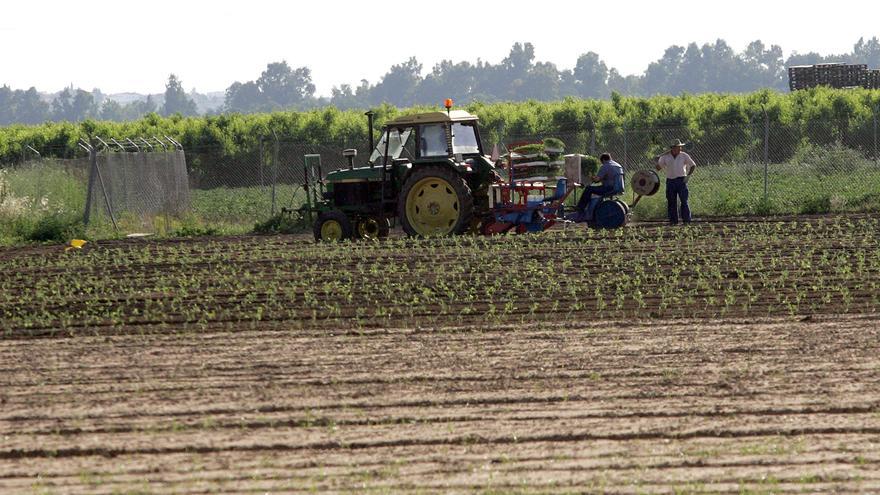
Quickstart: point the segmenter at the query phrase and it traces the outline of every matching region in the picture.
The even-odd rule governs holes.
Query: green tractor
[[[354,166],[357,150],[344,150],[343,155],[349,159],[349,168],[330,172],[321,180],[321,171],[311,173],[313,180],[306,183],[308,203],[304,208],[309,216],[317,214],[314,224],[314,236],[317,241],[335,241],[352,238],[377,238],[386,236],[393,222],[399,222],[406,235],[420,237],[452,235],[476,230],[489,211],[488,188],[497,176],[494,165],[484,153],[476,116],[464,111],[450,109],[451,102],[447,101],[446,112],[432,112],[400,117],[385,123],[378,143],[373,147],[372,112],[368,112],[372,154],[363,166]]]

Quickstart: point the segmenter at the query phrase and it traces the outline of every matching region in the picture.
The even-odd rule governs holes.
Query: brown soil
[[[862,216],[778,218],[768,223],[799,220],[784,236],[748,237],[742,219],[718,219],[693,226],[688,246],[669,227],[645,223],[643,240],[552,232],[508,253],[501,238],[463,253],[453,240],[438,240],[439,250],[394,246],[395,242],[327,248],[300,236],[101,241],[72,254],[55,245],[0,250],[0,493],[100,493],[492,492],[701,493],[880,492],[880,316],[878,302],[878,224],[864,221],[853,233],[840,226]],[[630,298],[601,311],[593,284],[612,294],[633,291],[614,275],[657,253],[688,253],[689,260],[661,256],[641,279],[642,305]],[[665,274],[680,266],[683,273],[675,288],[693,299],[664,307]],[[491,283],[521,265],[531,267],[537,277],[521,276],[515,291]],[[725,290],[754,287],[754,301],[723,302]],[[463,300],[454,289],[495,287],[494,295]],[[621,254],[616,266],[602,264],[608,245]],[[716,270],[706,286],[692,270]],[[549,284],[543,273],[556,274],[560,284]],[[506,302],[514,309],[498,316]]]
[[[673,320],[639,323],[538,324],[525,327],[384,329],[293,329],[280,326],[137,335],[81,335],[74,338],[0,340],[0,493],[229,493],[325,491],[514,492],[571,492],[645,493],[654,492],[880,492],[880,319],[876,316],[814,316],[809,318],[750,320]]]

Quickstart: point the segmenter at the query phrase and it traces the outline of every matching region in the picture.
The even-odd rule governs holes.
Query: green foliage
[[[244,222],[250,224],[256,219],[266,218],[271,210],[272,206],[271,188],[267,187],[248,187],[234,188],[220,187],[206,190],[198,189],[191,190],[191,205],[193,212],[197,217],[209,222]],[[305,199],[305,194],[301,187],[290,185],[277,185],[276,190],[276,204],[280,207],[298,207]]]
[[[565,146],[564,142],[561,139],[550,137],[543,139],[543,148],[549,152],[558,153],[564,152]]]
[[[740,157],[749,151],[737,144],[751,141],[750,125],[762,125],[765,109],[773,132],[792,137],[773,144],[771,161],[786,161],[794,155],[801,135],[806,142],[824,145],[838,141],[847,147],[873,130],[872,110],[880,101],[880,90],[839,90],[817,88],[788,94],[765,91],[749,94],[707,94],[674,96],[630,97],[614,94],[610,100],[584,100],[573,98],[553,102],[471,103],[465,108],[480,117],[484,138],[489,143],[517,137],[564,135],[567,152],[586,152],[592,128],[599,143],[613,138],[624,126],[628,129],[655,129],[673,126],[682,128],[689,136],[679,136],[699,144],[701,150],[713,150],[723,158]],[[0,128],[0,162],[18,162],[26,145],[32,145],[45,156],[70,156],[77,153],[77,140],[94,134],[119,138],[167,135],[181,142],[188,152],[212,150],[219,156],[231,158],[257,148],[261,137],[275,134],[285,141],[346,147],[363,146],[367,139],[366,121],[360,110],[341,111],[332,107],[301,112],[280,112],[244,115],[236,114],[202,117],[161,117],[154,113],[132,122],[89,121],[81,124],[49,123],[31,126],[17,125]],[[663,149],[669,139],[658,133],[645,132],[629,136],[632,149],[646,149],[646,157]],[[375,108],[377,126],[399,114],[430,110],[428,106],[399,109],[386,104]]]
[[[519,154],[524,155],[541,154],[544,150],[544,144],[528,144],[530,145],[525,145],[514,148],[512,151]]]
[[[873,166],[873,162],[865,158],[865,156],[857,150],[846,146],[839,142],[835,142],[829,145],[820,146],[809,142],[796,151],[793,161],[804,166],[805,171],[811,171],[820,175],[838,172],[853,172],[860,169]]]
[[[167,116],[177,114],[190,116],[198,113],[195,102],[187,96],[181,82],[176,75],[171,74],[166,85],[165,98],[163,109],[163,114]]]
[[[81,217],[85,202],[85,186],[76,173],[74,166],[67,170],[63,165],[47,162],[38,167],[17,167],[9,169],[0,169],[0,244],[14,244],[24,242],[64,242],[75,236],[81,236],[84,230],[81,223]]]
[[[830,212],[832,209],[831,198],[828,194],[807,198],[801,208],[799,213],[808,214],[821,214]]]
[[[262,222],[259,222],[254,225],[253,233],[264,234],[287,234],[300,233],[309,230],[309,224],[295,212],[283,212],[273,216]]]
[[[235,82],[227,89],[226,98],[226,107],[232,111],[243,112],[269,111],[275,109],[301,108],[314,102],[315,85],[311,83],[311,70],[306,67],[301,67],[294,70],[285,61],[268,64],[266,69],[256,81],[249,81],[245,83]]]
[[[25,212],[48,213],[59,213],[82,212],[85,204],[85,168],[65,167],[64,164],[44,160],[39,166],[31,167],[26,166],[0,170],[0,213],[20,213]]]
[[[241,322],[271,320],[293,329],[385,328],[442,325],[454,326],[521,325],[545,321],[626,320],[633,318],[743,318],[852,313],[875,314],[880,307],[880,259],[875,248],[880,220],[873,216],[857,215],[810,219],[751,222],[697,223],[688,228],[664,229],[635,225],[613,231],[570,227],[532,235],[414,239],[393,235],[379,242],[314,243],[310,240],[246,237],[175,242],[109,243],[63,254],[63,250],[5,251],[0,263],[0,302],[0,327],[9,336],[62,329],[86,333],[147,322],[209,326],[228,324],[239,330]],[[748,455],[762,455],[793,446],[757,441]],[[661,383],[673,383],[688,378],[662,366],[655,370]],[[577,256],[559,256],[559,247],[576,246]],[[686,246],[673,257],[668,255],[669,246]],[[113,294],[113,302],[88,296]],[[105,276],[109,265],[121,276]],[[541,289],[541,300],[536,300],[534,288]],[[598,260],[584,268],[582,260]]]
[[[758,215],[764,216],[771,215],[776,213],[776,208],[772,201],[768,198],[766,199],[760,198],[757,202],[754,207],[754,213]]]
[[[816,89],[787,94],[765,91],[745,95],[711,94],[635,98],[614,94],[610,100],[581,100],[573,98],[547,103],[471,103],[465,108],[479,116],[487,149],[495,142],[534,141],[546,136],[560,136],[568,153],[587,153],[594,141],[596,151],[619,148],[622,142],[621,128],[627,127],[628,165],[644,165],[666,148],[671,137],[678,137],[696,143],[700,169],[691,182],[692,207],[697,216],[855,211],[876,211],[880,206],[880,173],[864,145],[871,142],[874,109],[880,102],[880,91]],[[0,242],[7,244],[54,236],[52,219],[38,229],[37,224],[43,216],[81,214],[85,201],[85,175],[61,164],[50,164],[45,158],[75,156],[78,139],[90,135],[128,137],[169,135],[184,144],[191,176],[200,187],[191,190],[192,215],[197,219],[192,228],[168,226],[163,234],[193,235],[216,229],[224,233],[252,231],[255,222],[267,218],[273,206],[270,186],[234,187],[235,181],[200,184],[199,179],[242,176],[245,165],[259,163],[260,137],[276,135],[282,140],[334,148],[363,147],[367,139],[366,121],[361,111],[319,110],[244,115],[232,114],[204,117],[163,117],[152,113],[137,121],[120,123],[88,120],[80,124],[48,123],[31,126],[16,125],[0,128],[0,163],[21,161],[26,144],[37,148],[44,158],[40,166],[0,169]],[[765,111],[771,125],[771,135],[784,137],[771,140],[767,196],[764,200],[763,164],[755,164],[762,152],[762,134]],[[305,195],[299,185],[277,184],[276,207],[295,208],[302,204]],[[663,184],[656,197],[642,200],[635,212],[638,218],[665,218]],[[399,114],[432,110],[426,106],[401,109],[385,104],[375,109],[377,126]],[[600,165],[593,156],[583,160],[583,176],[593,176]],[[288,231],[279,219],[258,225],[256,230]],[[682,134],[670,137],[662,131],[672,126]]]
[[[25,242],[36,242],[63,243],[75,238],[85,237],[85,230],[80,216],[73,214],[53,214],[40,217],[26,216],[17,217],[9,224],[12,232],[7,232],[7,236],[13,237]]]
[[[600,166],[600,162],[598,158],[590,155],[584,155],[581,160],[581,169],[582,177],[587,178],[594,176],[597,173]]]

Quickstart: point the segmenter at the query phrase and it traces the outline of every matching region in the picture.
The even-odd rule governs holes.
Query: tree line
[[[728,93],[745,93],[762,89],[782,91],[787,87],[786,66],[829,62],[864,63],[873,68],[880,68],[880,40],[875,37],[867,40],[860,38],[849,53],[826,55],[795,52],[785,59],[779,45],[767,46],[759,40],[753,41],[741,52],[737,52],[721,39],[703,45],[671,46],[640,75],[622,75],[593,52],[581,54],[572,69],[560,69],[553,63],[537,61],[532,43],[515,43],[506,58],[495,64],[479,60],[475,63],[443,60],[423,75],[423,65],[414,57],[393,66],[375,84],[363,79],[358,86],[342,84],[333,88],[330,96],[318,98],[310,69],[306,67],[293,68],[285,61],[270,63],[256,80],[234,83],[227,88],[223,107],[212,113],[256,113],[280,110],[306,110],[330,106],[340,109],[361,109],[387,104],[399,107],[418,105],[436,105],[447,97],[459,102],[554,101],[568,97],[605,99],[614,94],[629,96],[715,92]],[[195,102],[183,89],[180,79],[172,73],[168,80],[162,106],[149,98],[124,105],[109,99],[97,105],[96,93],[67,87],[50,103],[43,101],[36,89],[13,90],[6,86],[0,87],[0,126],[15,123],[33,124],[48,121],[81,121],[86,119],[128,121],[150,114],[191,116],[198,113]]]
[[[198,114],[195,102],[186,93],[179,78],[172,73],[168,79],[163,101],[160,106],[149,94],[146,99],[123,104],[111,99],[105,99],[98,88],[91,92],[71,87],[65,88],[49,102],[45,101],[34,86],[27,90],[12,90],[8,85],[0,86],[0,125],[21,124],[37,124],[48,121],[61,122],[78,122],[88,119],[112,121],[131,121],[152,113],[158,113],[164,116],[179,114],[185,116],[194,116]],[[103,99],[102,104],[97,102]]]

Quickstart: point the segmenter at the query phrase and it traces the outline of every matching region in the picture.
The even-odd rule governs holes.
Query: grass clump
[[[831,212],[832,208],[832,203],[830,195],[820,195],[822,196],[809,197],[804,199],[800,209],[800,213],[805,214],[822,214]]]
[[[253,232],[260,234],[289,234],[300,233],[308,230],[308,226],[304,219],[299,216],[296,212],[283,212],[273,216],[262,222],[258,222],[254,226]]]
[[[82,218],[73,214],[49,214],[42,216],[18,216],[10,218],[0,219],[0,244],[10,245],[22,243],[64,243],[74,238],[82,238],[86,237]]]

